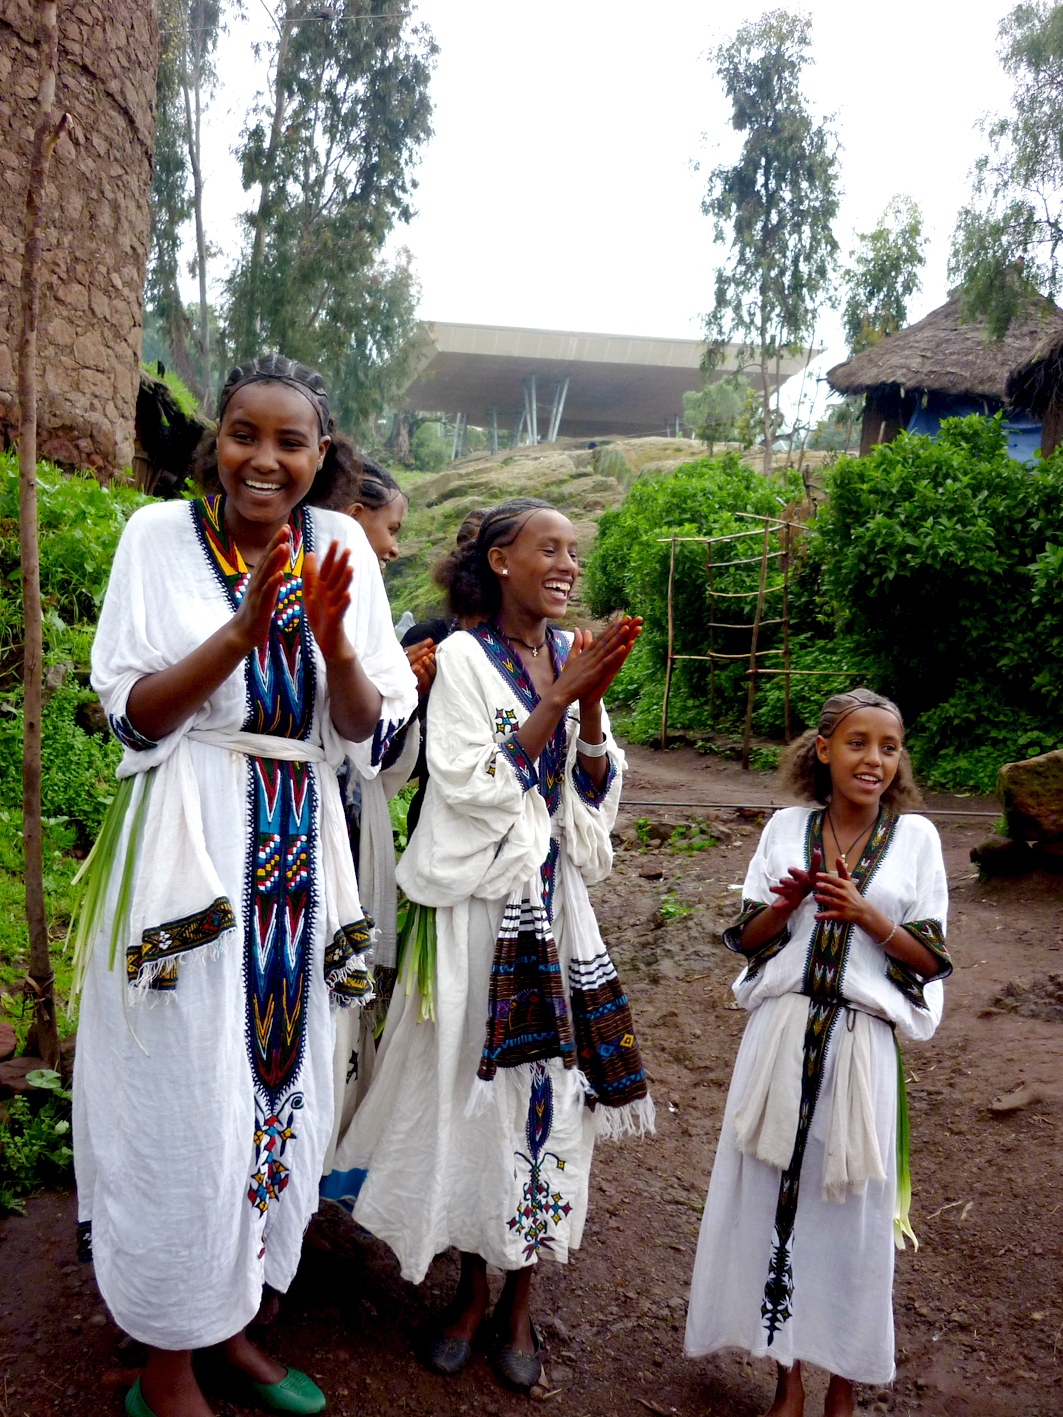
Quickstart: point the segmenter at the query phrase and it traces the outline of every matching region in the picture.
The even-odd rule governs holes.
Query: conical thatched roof
[[[1034,355],[1012,372],[1007,381],[1007,398],[1014,406],[1029,410],[1043,418],[1052,404],[1063,405],[1063,332],[1054,328],[1043,339]]]
[[[1063,351],[1063,312],[1050,301],[1037,301],[1016,318],[1001,341],[989,337],[981,320],[961,322],[959,294],[920,321],[884,339],[878,344],[829,370],[826,377],[832,388],[841,393],[865,393],[894,384],[910,391],[928,391],[957,396],[970,395],[1005,401],[1009,398],[1009,378],[1049,344]],[[1030,407],[1019,399],[1016,406]]]

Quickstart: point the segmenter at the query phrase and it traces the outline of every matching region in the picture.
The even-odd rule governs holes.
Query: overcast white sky
[[[689,0],[541,0],[534,6],[509,0],[422,0],[417,13],[431,26],[441,49],[433,84],[435,134],[418,169],[417,216],[394,240],[410,248],[422,289],[421,312],[425,319],[695,338],[711,300],[717,253],[699,207],[707,168],[733,155],[735,140],[708,55],[715,45],[770,6],[743,0],[724,6]],[[974,127],[980,115],[1006,106],[1009,89],[996,58],[997,26],[1010,6],[1001,0],[894,0],[889,6],[812,0],[814,62],[805,85],[814,114],[833,114],[841,141],[843,201],[835,233],[846,251],[856,231],[869,230],[894,192],[910,193],[922,207],[931,241],[923,288],[911,313],[916,318],[944,300],[949,239],[981,141]],[[228,252],[236,245],[235,215],[250,204],[231,153],[250,94],[264,82],[250,59],[249,44],[270,29],[261,0],[247,0],[247,15],[222,43],[222,89],[211,116],[206,205],[212,242]],[[837,318],[826,315],[822,336],[839,356]]]

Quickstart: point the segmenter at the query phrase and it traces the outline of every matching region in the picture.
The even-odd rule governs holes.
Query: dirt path
[[[895,1291],[898,1373],[893,1389],[861,1392],[861,1404],[873,1410],[979,1417],[1055,1417],[1063,1405],[1063,1204],[1059,1126],[1063,1115],[1063,979],[1062,918],[1063,878],[1041,875],[980,885],[967,852],[986,832],[989,819],[939,817],[951,892],[950,948],[955,962],[942,1026],[929,1045],[905,1047],[912,1131],[913,1221],[921,1249],[898,1256]],[[639,1413],[750,1417],[767,1409],[773,1381],[769,1365],[730,1357],[689,1362],[680,1354],[687,1288],[727,1085],[744,1018],[732,1003],[729,985],[738,968],[718,940],[760,829],[756,818],[718,809],[708,826],[717,843],[700,850],[659,844],[688,813],[632,805],[617,823],[623,839],[612,878],[594,892],[602,928],[628,985],[657,1104],[660,1131],[654,1140],[598,1150],[585,1243],[567,1268],[545,1265],[536,1282],[536,1307],[556,1417],[629,1417]],[[333,1414],[519,1414],[528,1404],[499,1391],[481,1355],[455,1380],[434,1379],[411,1356],[410,1333],[448,1294],[457,1270],[453,1254],[438,1258],[420,1290],[402,1282],[388,1250],[334,1216],[332,1255],[307,1250],[296,1282],[266,1340],[272,1352],[318,1376]],[[89,1269],[74,1262],[72,1196],[48,1194],[0,1227],[0,1417],[117,1417],[128,1376],[116,1359],[117,1333],[103,1309]],[[770,802],[769,780],[682,748],[662,755],[634,749],[625,796],[638,800]],[[249,1414],[257,1409],[216,1377],[209,1388],[218,1414]],[[1011,1114],[992,1114],[989,1103],[1026,1083],[1038,1099]],[[996,811],[994,803],[934,798],[933,807]],[[814,1375],[808,1412],[821,1411],[822,1381]],[[1015,1013],[994,1002],[1008,986]]]

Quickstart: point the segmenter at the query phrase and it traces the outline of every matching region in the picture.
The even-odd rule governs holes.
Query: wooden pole
[[[715,685],[714,630],[713,625],[715,618],[714,568],[711,541],[708,547],[709,600],[710,612],[709,643],[710,682],[710,724],[715,730]]]
[[[27,989],[34,1001],[34,1021],[26,1048],[50,1067],[58,1066],[59,1050],[43,884],[41,801],[41,730],[42,634],[36,492],[36,341],[45,185],[52,153],[68,116],[54,112],[58,55],[57,0],[39,0],[37,41],[42,56],[36,118],[26,196],[25,239],[22,267],[18,385],[19,407],[19,521],[24,628],[23,834],[26,912],[30,952]]]
[[[757,643],[764,601],[771,522],[770,517],[765,517],[764,522],[763,545],[760,568],[758,594],[752,631],[751,644],[748,694],[742,753],[742,768],[748,771],[750,756],[753,712],[757,669],[756,665]]]
[[[789,631],[788,618],[788,582],[789,554],[792,543],[792,533],[789,528],[784,528],[781,535],[785,540],[786,552],[782,558],[783,584],[782,594],[784,693],[784,742],[788,744],[791,740],[790,721],[790,694],[791,688]]]
[[[674,534],[671,540],[669,572],[667,599],[668,633],[666,674],[662,707],[661,748],[667,748],[667,716],[674,655],[674,626],[673,599],[676,540]]]

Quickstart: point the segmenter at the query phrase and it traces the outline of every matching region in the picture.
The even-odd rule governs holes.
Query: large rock
[[[1063,750],[1057,750],[1024,761],[1006,764],[999,770],[997,794],[1002,803],[1007,824],[1007,835],[1013,839],[1042,840],[1063,839]]]

